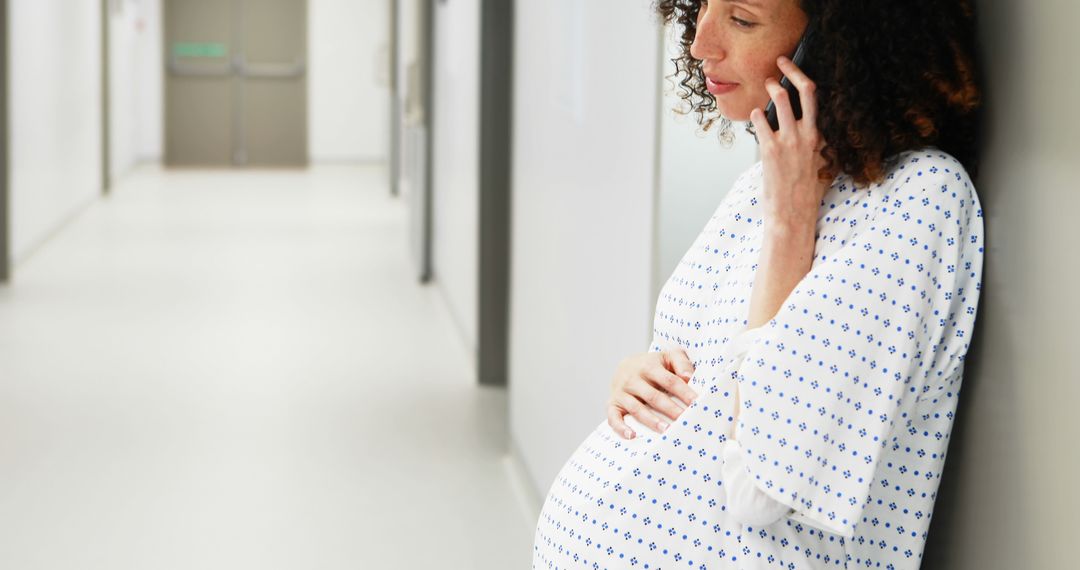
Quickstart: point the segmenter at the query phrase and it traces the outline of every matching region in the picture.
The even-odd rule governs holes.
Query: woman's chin
[[[724,117],[734,122],[746,122],[750,121],[750,114],[751,110],[743,109],[728,109],[718,106],[718,112]]]

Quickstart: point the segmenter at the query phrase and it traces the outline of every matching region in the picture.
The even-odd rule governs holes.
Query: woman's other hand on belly
[[[697,393],[687,385],[695,369],[683,349],[676,348],[661,352],[648,352],[633,355],[620,362],[611,381],[611,395],[607,407],[608,424],[617,434],[631,440],[636,434],[623,420],[628,415],[659,433],[668,429],[668,419],[675,420],[697,397]],[[677,402],[685,403],[684,407]]]

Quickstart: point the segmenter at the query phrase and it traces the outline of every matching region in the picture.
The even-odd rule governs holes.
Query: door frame
[[[101,0],[100,6],[101,54],[101,114],[102,120],[101,131],[102,167],[101,176],[101,195],[109,195],[111,188],[111,126],[110,99],[111,93],[110,70],[110,51],[111,45],[110,28],[113,0]]]
[[[9,48],[8,1],[0,0],[0,282],[6,283],[11,281],[10,223],[9,166],[9,119],[8,96],[9,73],[8,58]]]
[[[400,60],[400,47],[398,41],[398,28],[400,21],[400,0],[389,0],[390,8],[388,43],[389,47],[389,82],[390,112],[389,131],[388,173],[390,194],[395,197],[400,195],[398,171],[400,167],[400,135],[401,123],[398,82],[399,78],[398,67]]]
[[[435,115],[434,110],[434,89],[433,84],[436,61],[434,34],[437,3],[446,0],[423,0],[419,3],[422,7],[420,19],[421,37],[423,58],[422,71],[424,135],[424,176],[422,184],[423,204],[422,251],[420,282],[426,284],[433,280],[433,210],[434,186],[433,169],[435,149],[434,140]]]
[[[479,287],[477,357],[478,380],[481,385],[504,386],[508,384],[508,359],[512,177],[513,59],[514,35],[514,2],[482,1],[481,6],[480,71],[481,76],[479,134],[479,204],[478,283]]]

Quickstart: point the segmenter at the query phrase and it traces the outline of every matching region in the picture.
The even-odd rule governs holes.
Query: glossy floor
[[[300,172],[168,171],[144,166],[122,179],[110,197],[93,203],[16,268],[15,282],[0,289],[0,568],[50,570],[471,568],[504,570],[529,567],[533,521],[506,464],[505,390],[478,388],[473,384],[470,361],[436,287],[418,285],[409,258],[405,203],[388,195],[382,168],[335,166]]]

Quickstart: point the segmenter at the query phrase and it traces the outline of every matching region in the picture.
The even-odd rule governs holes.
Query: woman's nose
[[[692,57],[699,60],[709,59],[714,60],[723,59],[726,53],[724,48],[719,14],[719,10],[712,9],[707,5],[702,7],[699,15],[694,39],[690,52]]]

